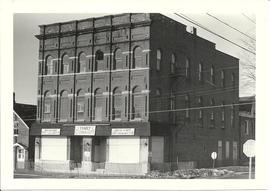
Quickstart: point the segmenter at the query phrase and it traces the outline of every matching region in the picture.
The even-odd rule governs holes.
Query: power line
[[[254,24],[256,24],[256,22],[252,19],[243,13],[241,14],[251,22]]]
[[[256,55],[256,53],[236,43],[218,34],[207,28],[195,21],[191,19],[183,14],[181,15],[177,13],[173,13],[179,17],[188,21],[191,23],[192,23],[209,32],[228,42],[248,52],[252,54]]]
[[[212,15],[208,13],[206,13],[207,15],[213,18],[227,26],[231,28],[245,36],[255,41],[257,40],[252,37],[243,32],[238,29],[223,21],[215,16]]]

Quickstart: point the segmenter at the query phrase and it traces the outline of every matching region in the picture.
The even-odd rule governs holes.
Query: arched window
[[[198,80],[201,81],[203,80],[203,72],[202,74],[203,68],[203,64],[201,63],[199,63],[198,68]]]
[[[98,50],[95,55],[95,65],[94,69],[95,71],[104,70],[105,68],[104,57],[104,53],[100,50]]]
[[[115,50],[114,55],[113,66],[113,70],[120,69],[124,68],[123,67],[122,59],[122,55],[121,48],[120,50],[119,48]]]
[[[79,57],[77,67],[77,71],[78,73],[85,72],[86,72],[86,65],[87,59],[85,53],[81,52],[79,55]]]
[[[141,119],[143,110],[142,111],[143,107],[142,109],[143,103],[142,104],[143,99],[142,101],[141,89],[137,86],[135,86],[132,90],[132,104],[131,104],[132,106],[131,119]]]
[[[185,60],[185,75],[187,79],[190,78],[190,60],[187,56]]]
[[[102,96],[102,92],[100,88],[97,88],[94,92],[94,104],[93,119],[95,121],[102,121],[102,105],[103,101]]]
[[[160,49],[158,49],[157,52],[157,59],[156,66],[156,70],[159,71],[161,67],[161,64],[162,54]]]
[[[190,100],[188,95],[186,95],[185,98],[185,109],[186,107],[185,114],[185,118],[189,118],[190,116]]]
[[[221,77],[220,75],[221,79],[221,86],[224,87],[225,85],[225,74],[224,70],[221,70]]]
[[[51,112],[51,102],[50,91],[46,91],[44,94],[44,98],[43,113],[43,119],[44,121],[48,121],[50,120]]]
[[[60,96],[60,100],[59,111],[60,111],[59,113],[59,117],[60,121],[66,121],[68,118],[69,111],[68,92],[64,90],[62,92],[61,90]]]
[[[114,120],[121,119],[121,104],[122,106],[121,98],[122,96],[121,91],[120,89],[116,87],[113,91],[112,106],[112,119]]]
[[[176,65],[176,61],[175,54],[172,54],[171,59],[171,73],[174,74],[175,72]]]
[[[77,95],[76,104],[77,120],[82,120],[84,119],[85,105],[85,98],[84,96],[85,94],[83,90],[78,90]]]
[[[53,60],[52,56],[48,56],[47,55],[45,68],[44,75],[49,75],[53,74]]]
[[[140,47],[136,47],[133,51],[133,61],[132,68],[137,68],[142,66],[142,49]]]
[[[213,83],[214,85],[215,81],[215,73],[214,66],[212,66],[210,70],[210,79],[211,83]]]
[[[66,54],[62,56],[61,67],[61,74],[64,74],[69,73],[70,68],[69,67],[70,63],[69,56]]]

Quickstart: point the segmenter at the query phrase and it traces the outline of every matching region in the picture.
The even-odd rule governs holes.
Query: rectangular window
[[[225,77],[223,69],[221,72],[221,87],[224,87],[225,85]]]
[[[14,128],[14,135],[18,135],[18,128]]]
[[[126,56],[126,67],[128,67],[128,56]]]
[[[223,111],[221,113],[221,121],[224,122],[225,120],[225,113],[223,108]]]
[[[231,106],[231,126],[233,129],[234,125],[234,108],[235,107]]]
[[[186,58],[185,69],[185,74],[186,78],[189,78],[190,76],[190,59],[188,58]]]
[[[146,63],[145,61],[147,67],[148,65],[148,54],[146,54]]]
[[[229,159],[230,154],[229,156],[230,149],[230,146],[229,141],[226,141],[226,156],[225,154],[226,159]]]
[[[222,160],[222,141],[220,140],[218,140],[218,147],[217,160]]]
[[[24,160],[24,150],[19,148],[18,150],[17,157],[18,160]]]
[[[202,120],[203,116],[203,112],[200,108],[199,113],[199,119]]]
[[[215,112],[211,111],[210,116],[211,121],[214,121],[214,113]]]

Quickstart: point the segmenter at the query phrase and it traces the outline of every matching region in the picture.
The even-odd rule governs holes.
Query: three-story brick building
[[[112,15],[96,18],[40,26],[40,34],[36,36],[40,40],[39,55],[38,102],[37,122],[31,130],[31,135],[36,136],[35,164],[37,169],[67,171],[75,167],[85,172],[100,170],[107,172],[138,173],[146,173],[149,169],[149,163],[154,169],[166,163],[183,162],[193,162],[199,166],[209,165],[210,160],[209,156],[212,151],[217,151],[219,155],[219,164],[231,163],[237,161],[239,149],[238,122],[238,83],[239,61],[235,58],[216,50],[214,44],[196,35],[196,29],[191,33],[186,31],[186,26],[160,14],[131,14]]]

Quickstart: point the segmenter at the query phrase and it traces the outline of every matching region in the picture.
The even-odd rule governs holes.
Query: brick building
[[[191,164],[198,167],[210,165],[210,152],[217,151],[219,155],[218,160],[219,165],[230,164],[237,161],[239,154],[238,108],[238,86],[239,60],[215,49],[215,44],[197,36],[195,27],[191,32],[186,30],[186,26],[160,14],[126,14],[114,15],[40,26],[40,34],[36,36],[40,40],[39,55],[38,100],[37,122],[31,130],[31,135],[36,136],[35,159],[36,169],[69,171],[75,168],[84,172],[97,171],[129,173],[146,173],[149,169],[149,165],[153,169],[176,163],[182,165]]]
[[[243,145],[247,140],[251,139],[255,140],[255,96],[249,96],[247,97],[240,97],[239,99],[239,103],[244,105],[240,105],[239,108],[239,117],[240,137],[240,147],[241,153],[240,157],[241,163],[245,164],[246,163],[247,164],[249,160],[243,152]]]

